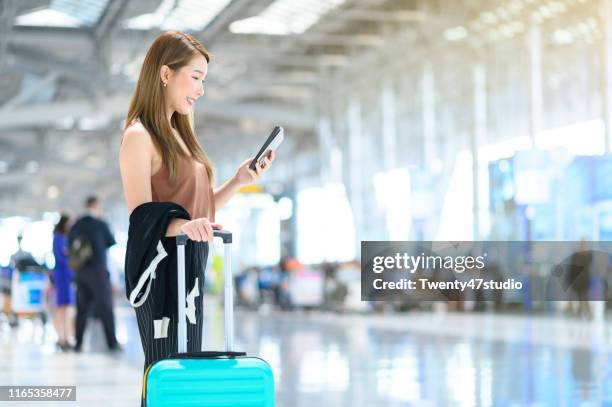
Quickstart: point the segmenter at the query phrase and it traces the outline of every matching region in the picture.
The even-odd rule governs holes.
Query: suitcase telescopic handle
[[[224,284],[225,348],[226,352],[233,352],[234,346],[233,283],[233,278],[231,260],[231,254],[232,232],[224,230],[214,230],[213,235],[222,239],[224,246]],[[178,353],[185,353],[187,350],[187,334],[185,280],[185,248],[188,238],[185,234],[177,236],[177,257],[178,297]]]
[[[228,243],[232,243],[232,233],[229,231],[217,229],[216,228],[213,232],[213,236],[222,238],[223,243],[228,244]],[[188,240],[188,239],[187,235],[183,234],[177,236],[177,244],[181,245],[185,245]]]
[[[224,244],[228,244],[232,243],[232,234],[230,231],[219,229],[217,229],[213,231],[213,236],[222,238],[222,240]]]

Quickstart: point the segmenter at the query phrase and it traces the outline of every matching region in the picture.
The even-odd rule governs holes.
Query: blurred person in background
[[[116,338],[110,275],[107,266],[107,249],[116,243],[107,223],[101,219],[102,210],[99,198],[95,196],[89,196],[85,202],[86,213],[78,219],[70,229],[68,243],[70,249],[77,239],[90,245],[92,253],[79,269],[73,270],[75,274],[74,279],[77,289],[76,334],[74,350],[80,353],[90,308],[94,307],[96,316],[101,319],[108,348],[112,351],[121,350]]]
[[[348,289],[346,285],[338,279],[338,271],[339,265],[336,263],[324,262],[322,265],[324,276],[325,304],[327,308],[338,311],[342,310],[345,301],[348,294]]]
[[[571,255],[569,263],[569,269],[566,275],[570,298],[568,312],[583,317],[588,318],[592,317],[591,309],[589,303],[589,291],[591,283],[591,266],[593,262],[593,253],[588,248],[587,240],[582,239],[579,244],[579,250]]]
[[[289,273],[291,265],[291,257],[285,256],[280,259],[278,267],[279,271],[278,281],[276,286],[275,293],[275,299],[276,303],[281,309],[286,310],[291,309],[291,300],[289,290]]]
[[[74,320],[72,314],[72,306],[74,303],[74,293],[72,285],[73,271],[69,268],[68,259],[68,254],[67,237],[70,227],[70,219],[68,215],[62,214],[54,229],[53,244],[53,252],[55,259],[55,267],[51,274],[51,280],[54,287],[55,295],[55,307],[53,313],[53,319],[58,338],[57,346],[63,351],[67,350],[71,347],[70,342],[74,334]]]
[[[31,253],[23,249],[22,244],[23,237],[21,233],[17,235],[18,249],[11,257],[10,260],[10,265],[12,269],[23,270],[28,267],[39,267],[40,265],[35,259]]]

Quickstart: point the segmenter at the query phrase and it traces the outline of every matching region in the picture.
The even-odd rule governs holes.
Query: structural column
[[[536,136],[542,127],[542,100],[543,102],[542,73],[541,30],[539,25],[533,24],[530,29],[528,36],[529,64],[529,132],[532,148],[536,148]]]
[[[436,156],[436,142],[435,113],[435,91],[433,69],[430,63],[426,63],[422,75],[421,90],[422,88],[423,118],[423,167],[427,168],[433,161]]]
[[[473,67],[474,103],[473,109],[474,113],[473,132],[472,130],[470,144],[473,162],[473,239],[478,241],[481,237],[480,228],[480,193],[479,195],[480,184],[479,180],[480,176],[480,161],[478,151],[480,145],[486,141],[487,127],[487,110],[486,87],[486,72],[483,64],[478,64]]]
[[[14,20],[17,10],[17,0],[4,0],[0,2],[0,72],[2,72],[6,59],[8,44],[11,37],[11,33],[14,25]]]
[[[321,183],[323,185],[329,182],[342,182],[342,152],[332,131],[332,121],[328,116],[323,116],[318,119],[317,126],[317,131],[319,142],[319,154],[321,162],[321,169],[320,173]]]
[[[602,44],[602,72],[603,76],[602,81],[602,106],[605,137],[605,149],[606,153],[612,153],[612,20],[612,0],[602,0],[601,5],[601,21],[603,25],[603,30],[604,38]]]
[[[321,185],[325,184],[329,179],[331,170],[331,158],[330,156],[333,146],[331,130],[331,124],[329,118],[325,116],[318,117],[317,126],[317,132],[319,143],[320,172]]]
[[[429,62],[424,64],[421,76],[421,101],[423,145],[422,156],[421,169],[432,174],[434,168],[433,164],[439,156],[438,147],[436,137],[436,116],[435,79],[432,64]],[[433,219],[421,219],[415,224],[416,234],[421,238],[431,236],[437,226],[437,222]]]
[[[362,150],[363,142],[362,138],[361,105],[357,97],[353,95],[349,99],[347,111],[347,120],[349,152],[349,196],[353,213],[356,235],[363,236],[364,224],[363,185],[364,176],[362,160],[366,159]],[[360,253],[360,242],[357,241],[356,253]]]
[[[396,111],[395,94],[391,82],[387,81],[382,87],[381,96],[382,118],[382,130],[383,152],[383,168],[386,170],[394,169],[397,165],[397,138],[396,115]]]

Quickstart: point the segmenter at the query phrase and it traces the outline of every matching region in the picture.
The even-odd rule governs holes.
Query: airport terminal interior
[[[612,0],[0,0],[0,386],[76,386],[76,401],[25,402],[3,397],[0,405],[138,406],[142,401],[144,356],[136,314],[126,295],[125,262],[130,220],[118,161],[128,109],[148,48],[163,31],[181,31],[196,37],[212,55],[200,98],[190,112],[197,139],[214,165],[214,190],[232,178],[243,161],[253,158],[276,124],[284,128],[284,138],[270,167],[257,182],[241,186],[229,202],[216,210],[215,221],[233,233],[231,272],[235,299],[235,349],[266,360],[273,371],[275,405],[283,407],[473,406],[612,406],[612,308],[607,301],[612,269],[605,243],[612,239]],[[497,256],[499,275],[510,275],[527,289],[492,294],[473,289],[446,299],[427,300],[407,293],[390,301],[369,298],[362,282],[363,250],[370,241],[451,242],[525,243]],[[107,251],[106,266],[110,280],[117,348],[107,348],[102,313],[90,308],[82,346],[75,349],[76,284],[69,281],[63,302],[56,283],[58,222],[65,213],[71,226],[85,212],[84,201],[95,195],[115,242]],[[224,349],[224,246],[219,240],[211,242],[204,282],[203,350]],[[574,250],[598,249],[605,262],[590,261],[580,284],[568,285],[566,298],[533,294],[548,284],[557,264],[536,249],[553,245],[563,241]]]

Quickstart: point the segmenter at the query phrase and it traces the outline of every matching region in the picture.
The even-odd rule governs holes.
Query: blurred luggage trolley
[[[49,288],[49,271],[44,266],[28,266],[20,269],[7,267],[0,269],[0,286],[2,287],[3,303],[2,311],[8,318],[11,326],[17,326],[18,319],[25,318],[40,319],[44,326],[47,320],[46,313],[46,294]]]

